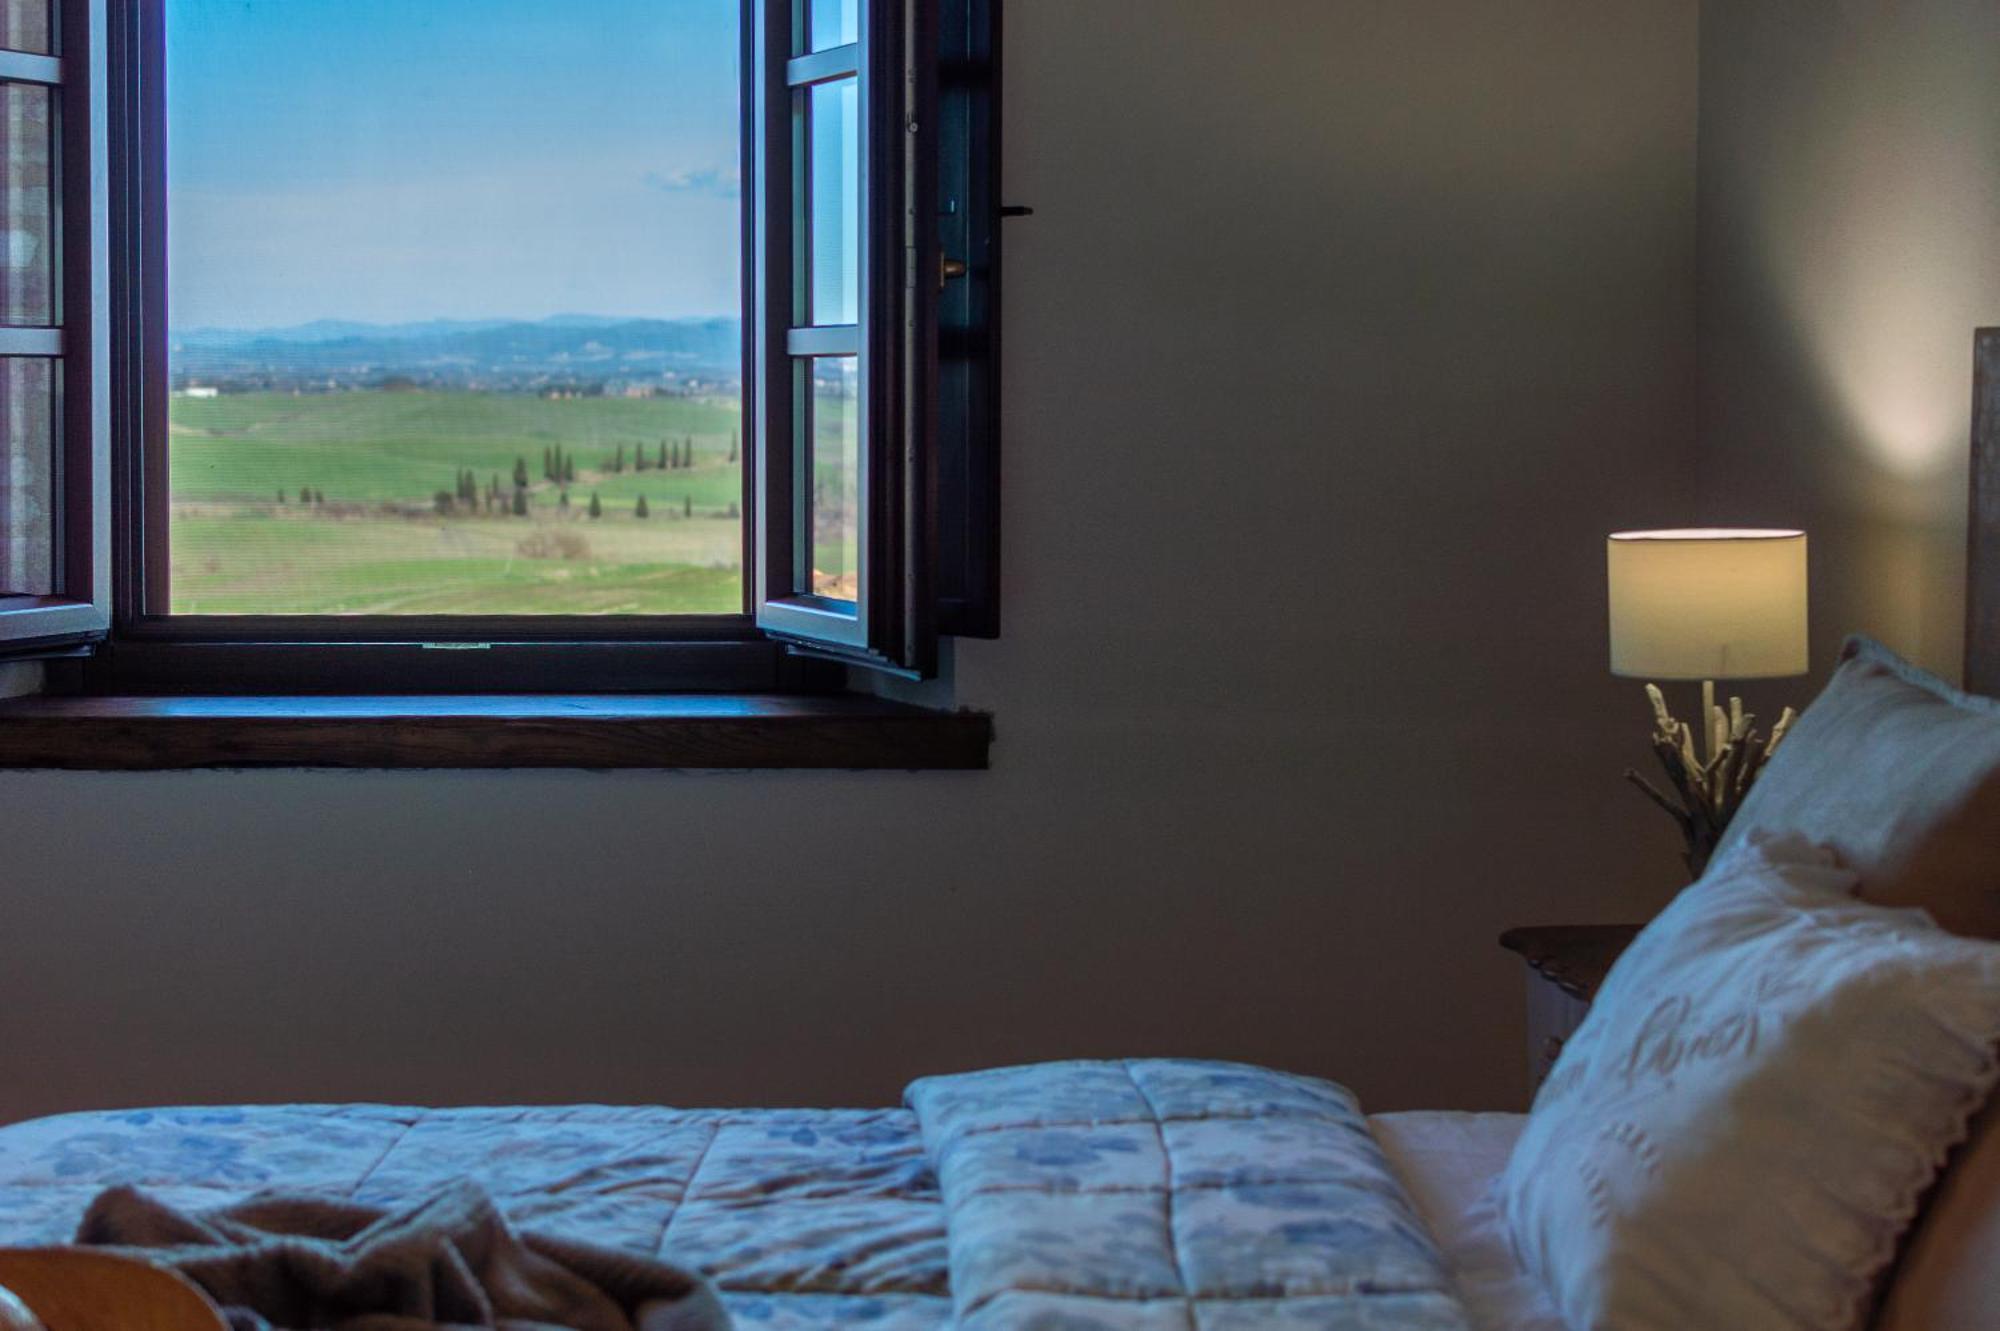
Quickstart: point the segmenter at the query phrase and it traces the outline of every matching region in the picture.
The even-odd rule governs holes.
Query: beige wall
[[[1247,1058],[1343,1077],[1377,1107],[1511,1105],[1522,1090],[1520,977],[1492,940],[1509,923],[1627,917],[1658,904],[1673,879],[1670,831],[1617,778],[1642,753],[1643,704],[1604,672],[1600,537],[1613,526],[1683,520],[1692,496],[1696,13],[1693,0],[1010,0],[1008,195],[1039,210],[1010,232],[1005,639],[957,648],[955,699],[998,711],[996,770],[976,775],[249,774],[0,776],[0,1116],[110,1103],[257,1098],[886,1102],[913,1073],[1035,1057],[1183,1052]]]
[[[1816,666],[1823,672],[1844,632],[1868,631],[1954,677],[1960,665],[1972,330],[2000,320],[2000,9],[1986,0],[1722,0],[1701,6],[1700,339],[1703,510],[1713,519],[1806,525],[1814,540]]]

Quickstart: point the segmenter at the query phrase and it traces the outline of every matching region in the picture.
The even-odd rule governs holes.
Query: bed
[[[518,1227],[698,1268],[711,1278],[736,1326],[784,1331],[853,1326],[889,1331],[1036,1326],[1132,1331],[1304,1327],[1384,1331],[1559,1331],[1563,1323],[1538,1284],[1520,1273],[1489,1193],[1527,1123],[1525,1114],[1366,1113],[1349,1092],[1327,1081],[1220,1061],[1154,1059],[1047,1064],[917,1080],[897,1108],[825,1111],[592,1106],[432,1109],[358,1104],[162,1109],[71,1114],[0,1127],[0,1249],[65,1244],[104,1188],[131,1183],[175,1206],[201,1211],[274,1188],[393,1208],[459,1180],[477,1181]],[[2000,329],[1978,336],[1966,677],[1972,688],[2000,691]],[[1948,1238],[1930,1243],[1916,1265],[1987,1266],[2000,1248],[2000,1199],[2000,1184],[1983,1184]],[[1926,1312],[1903,1326],[1993,1325],[1991,1307],[1948,1317]],[[1963,1192],[1954,1166],[1940,1195]]]
[[[1369,1120],[1346,1090],[1322,1080],[1229,1063],[1187,1060],[1055,1063],[918,1081],[898,1110],[686,1110],[606,1107],[422,1109],[356,1105],[170,1109],[62,1115],[0,1129],[0,1245],[65,1243],[91,1200],[107,1186],[132,1183],[175,1205],[201,1211],[276,1187],[393,1208],[460,1178],[480,1181],[518,1226],[677,1261],[710,1275],[738,1327],[866,1326],[894,1331],[1058,1321],[1117,1327],[1184,1326],[1190,1308],[1204,1327],[1343,1326],[1453,1331],[1469,1326],[1434,1230],[1460,1240],[1459,1214],[1504,1156],[1518,1115],[1395,1115]]]

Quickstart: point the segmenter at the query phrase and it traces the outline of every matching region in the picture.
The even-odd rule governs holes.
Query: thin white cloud
[[[669,193],[693,193],[725,198],[734,198],[740,196],[741,180],[740,169],[733,167],[709,167],[700,169],[671,172],[650,171],[644,176],[645,183],[651,188]]]

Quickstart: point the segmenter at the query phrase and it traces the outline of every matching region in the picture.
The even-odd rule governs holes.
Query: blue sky
[[[560,313],[672,317],[737,313],[739,298],[738,0],[213,0],[167,0],[171,320],[175,327],[266,327],[325,318],[391,322],[444,318],[544,317]]]

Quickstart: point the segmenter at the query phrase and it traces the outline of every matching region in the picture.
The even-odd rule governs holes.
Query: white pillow
[[[1859,895],[1880,905],[1924,907],[1947,931],[2000,940],[2000,700],[1969,695],[1914,667],[1880,644],[1858,636],[1846,643],[1840,666],[1820,696],[1804,711],[1720,840],[1720,855],[1750,835],[1794,833],[1831,848],[1859,877]]]
[[[1852,1330],[1931,1180],[2000,1075],[2000,946],[1945,934],[1920,911],[1870,906],[1851,897],[1855,877],[1799,838],[1748,839],[1653,921],[1618,963],[1552,1071],[1497,1188],[1516,1258],[1543,1282],[1570,1328],[1630,1331]]]

